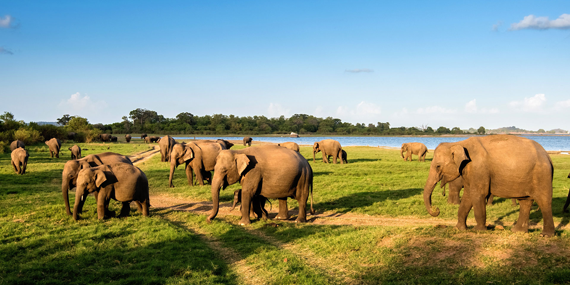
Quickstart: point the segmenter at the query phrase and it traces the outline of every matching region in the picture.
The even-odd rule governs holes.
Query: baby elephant
[[[72,146],[67,149],[70,150],[71,154],[71,159],[80,159],[81,157],[81,148],[79,146],[75,145]]]
[[[268,199],[262,196],[254,196],[251,200],[250,215],[255,217],[258,219],[262,218],[263,220],[267,220],[268,216],[268,212],[265,208],[266,201],[270,201]],[[242,189],[239,189],[234,191],[234,199],[232,207],[229,211],[233,211],[238,203],[240,203],[243,201],[241,199]]]
[[[23,148],[16,148],[11,154],[11,163],[16,173],[21,175],[25,174],[27,163],[29,156],[28,152]]]
[[[103,219],[105,215],[105,210],[108,206],[110,200],[113,199],[122,202],[121,217],[129,216],[130,208],[129,202],[133,201],[137,202],[138,209],[142,212],[143,216],[148,216],[150,204],[149,199],[149,189],[147,177],[140,169],[130,164],[122,163],[115,164],[92,167],[87,166],[79,172],[77,180],[75,205],[73,215],[75,221],[79,219],[78,213],[89,193],[98,191],[97,206],[98,219]]]

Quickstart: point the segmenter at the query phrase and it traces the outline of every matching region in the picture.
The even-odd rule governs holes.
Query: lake
[[[305,137],[295,138],[285,137],[273,137],[253,136],[254,141],[258,141],[275,143],[279,143],[291,141],[301,145],[311,145],[315,142],[325,139],[333,139],[339,141],[342,146],[375,146],[400,147],[402,143],[409,142],[419,142],[423,143],[430,149],[435,149],[440,142],[455,142],[467,139],[469,137],[399,137],[397,136],[389,137]],[[570,150],[570,136],[537,136],[527,135],[523,137],[535,140],[547,150],[553,151]],[[197,139],[214,140],[223,137],[197,137]],[[228,140],[242,140],[244,137],[224,137],[222,138]],[[174,137],[174,139],[179,139],[184,140],[193,139],[194,137]]]

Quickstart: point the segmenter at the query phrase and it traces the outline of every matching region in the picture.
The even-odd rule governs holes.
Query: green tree
[[[482,126],[478,128],[477,133],[477,134],[482,135],[484,135],[486,133],[486,129]]]
[[[12,113],[5,111],[4,114],[0,115],[0,120],[4,122],[7,122],[14,121],[14,115]]]
[[[66,126],[73,117],[68,114],[64,114],[62,117],[57,119],[58,124],[62,126]]]
[[[436,131],[436,133],[441,134],[449,134],[451,132],[450,129],[442,126],[440,126]]]
[[[85,131],[93,129],[93,126],[89,123],[87,119],[82,117],[76,116],[74,116],[74,117],[70,119],[65,128],[66,128],[67,131],[79,132],[80,131]]]

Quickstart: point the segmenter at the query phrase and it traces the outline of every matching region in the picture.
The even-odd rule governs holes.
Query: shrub
[[[67,138],[67,131],[62,127],[60,127],[52,125],[43,125],[36,127],[36,128],[44,138],[46,140],[48,140],[52,138],[56,138],[62,140],[68,139]]]
[[[14,137],[16,140],[20,140],[24,142],[24,144],[29,145],[31,145],[35,143],[40,142],[44,140],[44,138],[40,133],[40,132],[31,128],[20,128],[14,133]]]
[[[79,132],[78,135],[82,134],[85,138],[85,142],[89,143],[96,139],[98,135],[102,133],[101,130],[97,129],[92,129],[94,130],[88,130],[83,132]]]
[[[0,141],[0,153],[4,153],[8,151],[8,149],[9,143],[8,143],[5,141]]]
[[[13,141],[14,141],[14,130],[7,130],[9,131],[1,132],[0,133],[0,141],[4,141],[9,143]]]

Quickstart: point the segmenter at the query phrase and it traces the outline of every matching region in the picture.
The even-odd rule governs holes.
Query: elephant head
[[[405,159],[403,153],[408,151],[408,143],[403,143],[401,147],[400,155],[402,159]]]
[[[431,164],[428,178],[425,185],[423,195],[426,208],[430,214],[435,217],[439,215],[439,209],[432,210],[431,197],[433,191],[437,183],[441,181],[440,185],[442,188],[449,182],[454,180],[460,176],[464,166],[464,161],[469,161],[469,157],[466,149],[462,145],[449,143],[440,143],[434,153],[434,157]]]
[[[73,218],[77,221],[79,217],[79,211],[82,207],[88,194],[99,190],[100,188],[117,181],[109,181],[112,176],[111,169],[106,165],[104,165],[92,168],[86,164],[85,164],[83,169],[78,172],[77,176],[76,199],[73,214]]]
[[[249,157],[244,154],[236,154],[229,150],[223,150],[217,155],[216,164],[214,170],[214,177],[211,185],[211,189],[213,206],[212,212],[206,220],[209,222],[216,217],[219,209],[219,191],[239,181],[246,171],[251,162]]]
[[[313,146],[313,162],[315,162],[315,154],[321,151],[319,142],[315,142]]]
[[[193,143],[178,143],[173,146],[170,155],[170,170],[169,183],[169,187],[174,187],[172,182],[174,171],[178,165],[185,163],[189,163],[193,160],[195,156],[192,147],[196,145]]]

